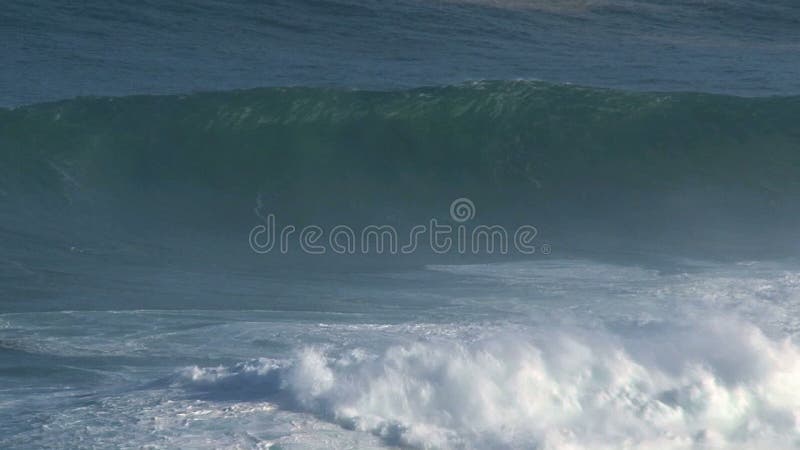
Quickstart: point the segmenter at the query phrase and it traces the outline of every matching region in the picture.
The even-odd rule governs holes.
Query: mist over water
[[[361,1],[332,1],[50,2],[10,1],[0,12],[0,314],[0,448],[301,448],[778,449],[800,447],[800,309],[800,266],[796,257],[800,182],[798,6],[788,1]],[[413,252],[310,252],[298,236],[304,227],[363,229],[383,225],[407,237],[410,229],[433,222],[452,227],[455,246],[443,253],[425,238]],[[458,251],[458,227],[536,228],[534,254]],[[291,245],[257,254],[251,237],[272,216],[278,229],[297,228]]]

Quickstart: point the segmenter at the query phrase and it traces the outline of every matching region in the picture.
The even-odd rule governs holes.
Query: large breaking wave
[[[692,93],[638,93],[521,81],[489,82],[401,91],[365,91],[315,88],[277,88],[171,96],[137,96],[117,98],[85,98],[0,111],[0,192],[6,201],[33,196],[64,199],[70,205],[110,198],[129,212],[139,204],[130,199],[145,196],[145,205],[171,198],[181,206],[165,208],[185,215],[193,208],[202,210],[200,223],[219,210],[217,221],[236,216],[243,222],[251,221],[255,198],[291,221],[396,222],[443,212],[453,198],[468,196],[479,205],[480,220],[501,221],[514,218],[555,230],[582,223],[593,230],[625,227],[647,234],[657,230],[694,228],[695,237],[713,229],[717,237],[735,228],[739,237],[792,229],[796,222],[795,196],[800,192],[800,136],[796,126],[800,97],[748,98]],[[151,214],[147,207],[138,216]]]
[[[129,182],[183,182],[206,187],[262,188],[284,182],[299,190],[333,183],[351,188],[377,187],[361,183],[387,184],[395,181],[416,191],[436,183],[455,183],[466,186],[499,185],[546,191],[595,185],[664,189],[688,182],[742,186],[779,194],[798,185],[791,169],[799,162],[796,122],[800,98],[743,98],[701,94],[632,93],[529,82],[485,82],[460,86],[383,92],[296,88],[280,88],[175,96],[138,96],[118,98],[86,98],[0,111],[5,172],[4,190],[13,189],[23,174],[39,183],[72,181],[93,186]]]

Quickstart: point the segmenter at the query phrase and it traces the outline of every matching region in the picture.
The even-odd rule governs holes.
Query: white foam
[[[772,340],[751,324],[721,318],[687,327],[671,328],[636,339],[595,331],[589,333],[555,331],[546,338],[522,334],[498,335],[468,344],[458,340],[431,340],[389,347],[379,351],[303,348],[294,359],[278,366],[270,360],[239,365],[235,370],[193,368],[185,373],[190,386],[199,381],[206,390],[215,383],[228,390],[230,377],[249,384],[259,377],[273,377],[273,387],[292,399],[281,407],[309,412],[346,428],[371,432],[390,444],[430,448],[537,447],[547,449],[598,449],[785,448],[800,442],[800,350],[790,339]]]
[[[424,314],[387,321],[383,315],[311,316],[306,320],[288,321],[269,312],[91,312],[2,315],[10,327],[0,333],[6,345],[33,353],[89,357],[114,355],[214,362],[214,366],[182,368],[168,377],[159,370],[120,374],[138,383],[118,391],[94,394],[92,405],[62,399],[55,403],[51,394],[28,393],[20,403],[50,405],[46,425],[0,441],[0,446],[78,447],[88,442],[100,447],[211,448],[362,448],[391,445],[450,448],[629,449],[780,449],[800,447],[800,357],[796,333],[800,326],[800,276],[794,268],[754,263],[665,273],[615,265],[551,260],[547,262],[435,267],[418,277],[445,273],[446,289],[438,285]],[[429,289],[404,287],[400,290],[385,289],[379,294],[396,303]],[[22,414],[20,421],[39,420]]]

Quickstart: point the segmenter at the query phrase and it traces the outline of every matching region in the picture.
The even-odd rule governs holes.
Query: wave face
[[[793,122],[800,109],[800,97],[750,99],[700,94],[642,94],[525,82],[488,82],[453,87],[391,92],[355,91],[302,88],[282,88],[177,96],[90,98],[1,111],[0,121],[3,133],[2,154],[7,175],[24,175],[32,181],[50,185],[68,181],[93,187],[136,182],[179,182],[212,188],[231,187],[251,189],[301,177],[322,181],[336,174],[345,184],[349,176],[411,178],[416,182],[520,184],[547,191],[581,182],[663,188],[684,181],[731,184],[781,192],[797,184],[791,173],[800,139]],[[3,188],[11,191],[13,181],[13,176],[5,180]]]
[[[380,217],[403,214],[413,209],[444,208],[454,198],[466,195],[490,208],[522,211],[533,206],[541,213],[572,211],[643,211],[657,201],[665,214],[708,214],[717,210],[739,216],[743,207],[757,214],[790,210],[799,187],[796,167],[800,166],[800,137],[795,124],[800,108],[799,97],[745,98],[700,94],[635,93],[528,82],[485,82],[452,87],[380,92],[306,88],[281,88],[176,96],[141,96],[118,98],[88,98],[0,111],[2,177],[0,187],[7,200],[22,194],[55,194],[74,200],[89,192],[123,195],[142,190],[183,191],[196,200],[210,192],[233,194],[250,202],[261,192],[273,208],[311,220],[367,211],[380,204],[391,205],[396,211],[378,211]]]

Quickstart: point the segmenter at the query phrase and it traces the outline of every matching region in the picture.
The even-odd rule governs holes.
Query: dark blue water
[[[170,93],[284,85],[323,85],[368,88],[390,88],[457,83],[466,80],[495,79],[530,79],[642,90],[672,90],[719,92],[746,95],[800,94],[800,5],[792,0],[754,1],[741,0],[677,1],[576,0],[430,1],[319,0],[255,1],[207,0],[175,1],[7,1],[0,10],[0,105],[16,105],[87,95],[121,95],[139,93]]]
[[[797,263],[800,195],[800,4],[795,0],[537,0],[35,1],[7,0],[0,5],[0,448],[443,448],[638,449],[800,449],[800,268]],[[256,255],[249,246],[250,229],[271,212],[283,223],[409,226],[446,215],[456,197],[469,197],[478,207],[472,224],[536,225],[551,252],[524,257],[415,254],[401,262],[384,255]]]

